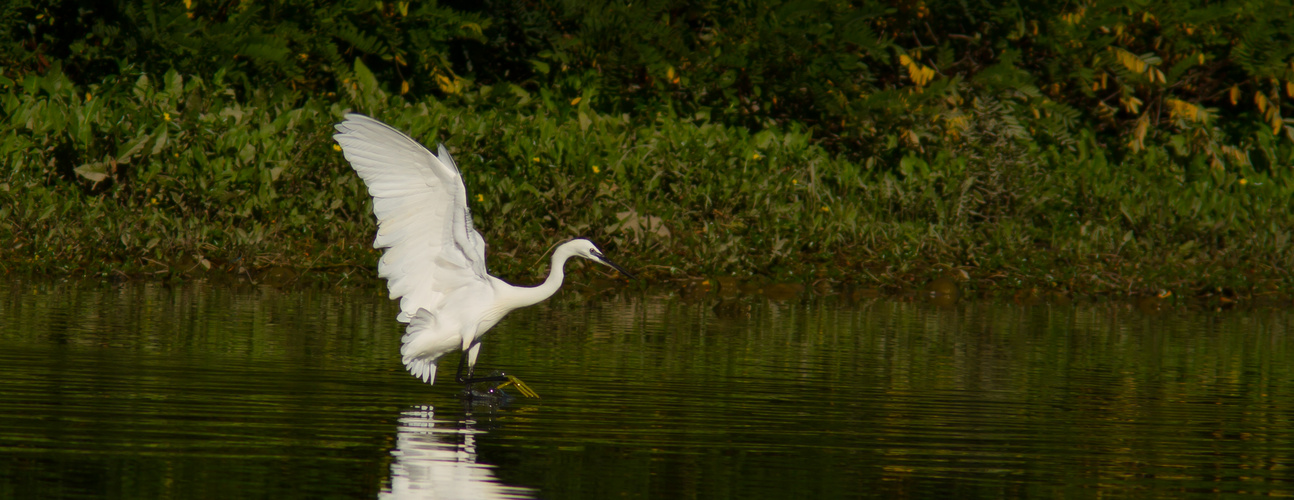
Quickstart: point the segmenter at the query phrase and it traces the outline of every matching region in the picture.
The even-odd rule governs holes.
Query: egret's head
[[[618,265],[606,258],[600,250],[590,241],[586,239],[576,239],[568,242],[559,247],[558,251],[568,251],[571,255],[585,258],[608,266],[616,270],[628,278],[633,279],[633,275]]]

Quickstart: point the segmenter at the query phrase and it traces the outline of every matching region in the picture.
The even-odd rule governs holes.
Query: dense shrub
[[[0,6],[1,43],[0,235],[15,242],[0,255],[13,268],[102,272],[199,266],[251,270],[272,266],[370,268],[372,224],[363,187],[330,145],[330,126],[347,108],[368,112],[427,141],[448,143],[463,167],[498,271],[533,277],[532,258],[555,239],[583,233],[637,257],[649,275],[740,273],[894,283],[957,266],[988,281],[1131,289],[1154,281],[1243,281],[1258,275],[1288,280],[1294,132],[1289,119],[1294,98],[1294,7],[1280,1],[1036,4],[992,8],[960,2],[570,2],[493,2],[438,5],[400,2],[119,2],[107,4],[27,0]]]

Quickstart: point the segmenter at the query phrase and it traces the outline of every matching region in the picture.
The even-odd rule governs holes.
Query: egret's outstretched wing
[[[408,322],[419,308],[437,312],[445,297],[460,287],[486,280],[485,245],[481,236],[473,229],[464,185],[456,165],[442,144],[436,156],[406,134],[364,115],[348,113],[345,120],[337,125],[334,138],[341,147],[345,157],[364,181],[374,199],[374,212],[379,224],[374,247],[387,249],[379,262],[379,275],[387,280],[391,298],[401,298],[400,322]]]

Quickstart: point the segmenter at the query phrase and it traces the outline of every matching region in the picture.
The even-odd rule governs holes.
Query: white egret
[[[529,397],[534,393],[510,375],[475,378],[471,375],[480,349],[480,338],[512,310],[541,302],[555,293],[563,282],[565,262],[572,257],[580,257],[607,265],[630,277],[622,268],[608,260],[592,242],[584,239],[569,240],[557,247],[552,256],[550,273],[543,283],[534,287],[516,287],[486,273],[484,238],[473,228],[466,192],[458,167],[442,143],[436,155],[407,135],[375,119],[356,113],[347,113],[344,121],[336,125],[335,139],[351,165],[365,183],[374,199],[374,212],[378,225],[374,246],[385,250],[378,263],[378,275],[387,280],[391,299],[401,299],[397,320],[407,324],[401,347],[404,365],[412,374],[429,384],[434,383],[439,358],[459,348],[464,352],[455,380],[468,385],[485,381],[512,382]]]

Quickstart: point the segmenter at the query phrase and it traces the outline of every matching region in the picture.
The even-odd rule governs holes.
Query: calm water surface
[[[1294,358],[1289,310],[1144,313],[1121,303],[1058,306],[973,302],[943,308],[919,302],[806,295],[778,301],[752,295],[715,311],[715,297],[685,299],[675,294],[567,290],[548,303],[514,313],[487,336],[478,367],[518,374],[543,396],[495,408],[464,405],[450,379],[456,356],[442,361],[441,385],[427,386],[410,377],[399,363],[397,309],[381,288],[286,290],[241,284],[155,284],[5,279],[0,282],[0,498],[737,498],[1104,497],[1127,498],[1294,495]]]

